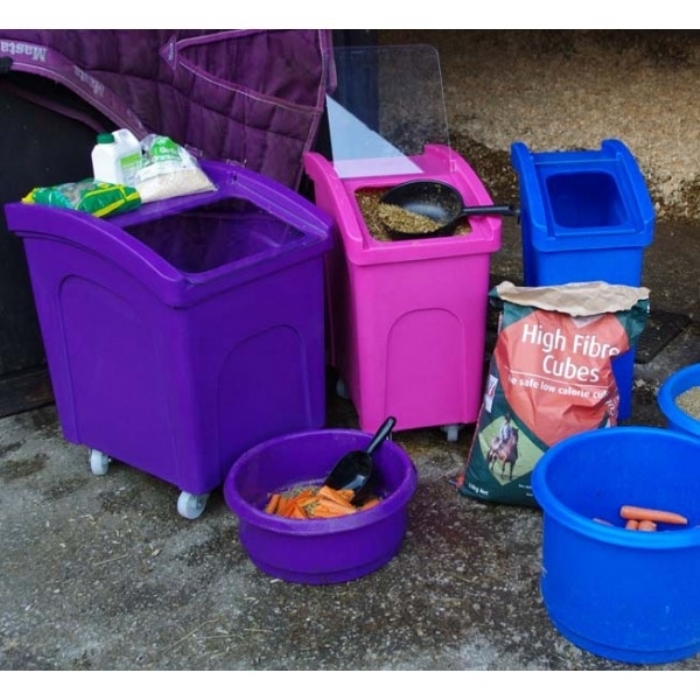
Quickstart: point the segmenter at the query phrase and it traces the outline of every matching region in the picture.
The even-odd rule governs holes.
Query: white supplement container
[[[141,147],[137,138],[127,129],[121,129],[110,133],[102,133],[97,135],[97,142],[92,151],[93,176],[95,180],[134,187],[136,175],[142,165]]]

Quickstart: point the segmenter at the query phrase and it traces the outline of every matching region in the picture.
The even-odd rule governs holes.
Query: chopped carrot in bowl
[[[351,503],[355,492],[350,489],[343,489],[337,490],[323,485],[318,487],[314,486],[295,487],[284,492],[271,494],[264,508],[264,512],[269,514],[298,519],[327,518],[353,514],[370,508],[380,503],[382,498],[376,497],[370,498],[360,505],[355,505]]]

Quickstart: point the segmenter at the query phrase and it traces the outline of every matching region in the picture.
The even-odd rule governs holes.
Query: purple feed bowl
[[[303,484],[321,484],[337,461],[349,451],[366,449],[373,435],[358,430],[340,429],[323,429],[287,434],[256,445],[241,456],[233,465],[224,482],[224,497],[228,506],[238,518],[240,541],[254,564],[266,574],[289,582],[318,585],[346,582],[366,575],[385,565],[398,553],[407,529],[407,506],[417,487],[417,472],[410,457],[394,442],[387,440],[372,454],[377,481],[375,492],[383,499],[378,505],[353,514],[323,519],[298,520],[265,513],[263,509],[271,494]]]

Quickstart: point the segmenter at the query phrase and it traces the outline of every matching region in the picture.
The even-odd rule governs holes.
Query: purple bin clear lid
[[[295,192],[267,177],[235,165],[202,161],[201,166],[217,187],[216,191],[172,198],[145,204],[133,211],[103,219],[81,212],[34,204],[11,203],[5,206],[8,229],[24,239],[47,238],[65,243],[69,248],[78,247],[106,259],[136,277],[171,306],[187,306],[201,298],[307,258],[321,254],[331,247],[332,221],[327,214]]]
[[[434,47],[426,45],[339,47],[334,50],[338,87],[332,96],[327,96],[326,103],[334,167],[340,178],[421,174],[421,169],[411,157],[421,155],[427,144],[449,146],[446,112],[438,53]]]

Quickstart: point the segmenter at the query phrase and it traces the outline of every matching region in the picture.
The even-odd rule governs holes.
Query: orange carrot
[[[349,504],[349,500],[338,491],[327,486],[323,486],[318,489],[317,496],[322,499],[327,499],[344,506]],[[345,491],[350,493],[352,498],[353,491],[348,489]]]
[[[314,517],[328,517],[351,514],[356,512],[355,507],[348,504],[344,506],[329,500],[321,500],[316,507],[313,508],[312,515]]]
[[[653,509],[630,505],[623,505],[620,510],[620,516],[625,519],[644,520],[650,520],[658,523],[677,524],[688,524],[688,519],[684,516],[675,512]]]
[[[642,531],[646,531],[653,532],[657,530],[657,526],[656,522],[649,520],[640,520],[638,526],[637,530]]]
[[[366,510],[377,505],[381,502],[381,499],[380,499],[376,497],[368,500],[359,507],[358,510]]]
[[[312,505],[318,503],[319,500],[317,496],[313,494],[309,495],[303,496],[297,499],[297,503],[303,508],[307,508]]]
[[[269,514],[274,514],[276,511],[281,497],[279,493],[273,493],[265,507],[264,511]]]
[[[293,508],[293,509],[289,517],[297,519],[308,519],[308,515],[305,509],[300,506],[296,501]]]
[[[639,528],[639,521],[635,519],[628,519],[625,526],[625,529],[630,530],[638,530]]]
[[[330,499],[324,498],[319,499],[319,504],[332,510],[336,511],[340,513],[351,513],[357,511],[356,507],[349,503],[345,502],[340,502],[334,501]]]
[[[325,518],[338,517],[338,514],[330,511],[320,506],[313,508],[310,512],[310,518],[313,519]]]
[[[278,507],[277,514],[286,517],[290,517],[294,510],[295,504],[293,497],[286,497],[282,496]]]

